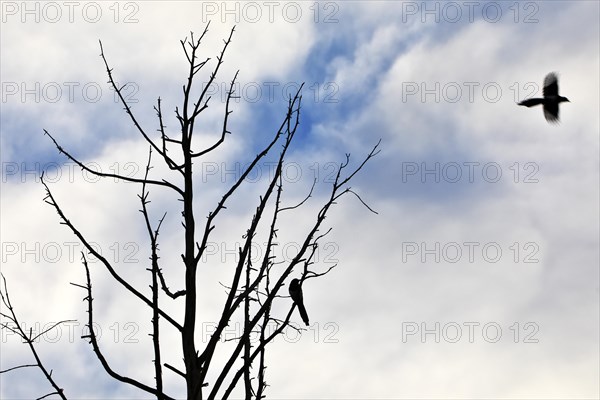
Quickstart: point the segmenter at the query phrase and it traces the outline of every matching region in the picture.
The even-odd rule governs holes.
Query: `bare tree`
[[[193,204],[193,162],[222,145],[229,133],[230,101],[236,98],[234,88],[238,73],[232,78],[226,97],[222,128],[218,140],[200,151],[191,145],[198,116],[209,106],[210,97],[206,92],[216,77],[234,33],[233,27],[198,98],[192,99],[192,86],[197,75],[207,64],[210,59],[199,60],[198,54],[201,42],[208,30],[208,24],[200,38],[180,41],[189,66],[187,81],[183,87],[183,105],[174,111],[181,131],[179,138],[171,138],[166,134],[160,97],[154,109],[157,113],[159,138],[152,138],[137,120],[117,84],[100,43],[101,57],[106,67],[109,80],[135,127],[149,145],[148,160],[143,179],[93,170],[61,146],[49,132],[44,130],[59,151],[83,170],[103,178],[111,177],[140,185],[139,199],[150,246],[151,294],[147,296],[122,277],[113,264],[93,247],[91,243],[69,219],[41,175],[46,192],[45,202],[55,209],[60,219],[87,249],[81,255],[85,273],[85,284],[72,283],[85,291],[88,319],[86,323],[89,333],[85,335],[104,370],[114,379],[133,386],[160,399],[172,399],[165,391],[163,381],[164,367],[185,379],[188,399],[229,398],[235,388],[244,392],[246,398],[264,398],[267,386],[266,373],[266,347],[286,329],[300,329],[289,323],[296,305],[288,299],[284,284],[293,271],[300,272],[300,285],[306,280],[324,276],[336,266],[316,269],[315,256],[322,239],[331,231],[321,228],[328,212],[344,194],[353,194],[365,207],[374,212],[347,184],[379,150],[379,141],[358,165],[351,169],[349,153],[339,165],[329,192],[304,237],[297,255],[290,260],[279,260],[273,253],[277,245],[278,219],[283,213],[292,212],[301,207],[312,197],[316,179],[304,199],[298,203],[284,207],[282,197],[284,161],[299,125],[302,87],[288,100],[287,110],[278,129],[270,140],[227,190],[207,217],[204,225],[197,230]],[[276,144],[280,146],[274,173],[268,180],[244,235],[232,273],[221,315],[209,340],[199,349],[195,340],[197,311],[197,273],[218,217],[255,167],[269,154],[276,154]],[[87,258],[90,254],[96,257],[115,280],[148,307],[151,313],[154,372],[154,383],[143,382],[121,374],[110,366],[100,346],[94,327],[94,307],[91,276]],[[179,290],[170,290],[163,274],[158,256],[159,232],[167,213],[154,223],[147,208],[150,186],[166,189],[175,193],[181,201],[185,242],[182,257],[185,268],[185,287]],[[54,380],[36,353],[32,335],[22,330],[9,298],[5,281],[2,301],[8,309],[2,328],[15,332],[29,345],[37,363],[15,367],[1,372],[7,373],[21,367],[38,366],[55,390],[51,393],[66,398],[63,390]],[[182,369],[162,361],[159,322],[162,318],[181,334],[181,348],[184,364]],[[243,331],[227,349],[226,364],[216,367],[214,361],[217,350],[222,348],[222,334],[234,317],[243,319]],[[163,179],[150,179],[154,154],[181,179],[176,183]],[[259,262],[253,264],[252,247],[262,220],[267,227],[267,241],[264,253]],[[165,311],[160,305],[182,297],[184,302],[183,324]],[[284,315],[274,315],[272,307],[275,301],[287,302],[290,310]],[[176,157],[172,156],[174,148],[181,152]],[[257,335],[258,341],[250,341],[251,335]]]

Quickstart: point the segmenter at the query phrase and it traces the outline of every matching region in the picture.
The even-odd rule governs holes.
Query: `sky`
[[[307,204],[280,220],[278,259],[290,261],[329,192],[334,172],[350,153],[350,167],[358,165],[381,138],[380,150],[350,185],[377,214],[372,213],[353,196],[344,196],[329,213],[323,228],[333,230],[323,239],[314,268],[319,272],[337,264],[329,275],[304,282],[304,301],[312,324],[300,334],[291,329],[268,349],[267,397],[283,399],[498,399],[584,399],[600,397],[599,158],[600,5],[595,1],[452,2],[350,1],[240,2],[228,1],[30,2],[2,1],[1,30],[1,267],[13,305],[24,327],[39,333],[59,320],[75,320],[40,337],[36,347],[69,399],[150,398],[144,392],[109,379],[85,339],[85,293],[69,283],[83,284],[86,275],[79,256],[83,247],[44,200],[41,172],[66,215],[127,280],[149,296],[148,241],[139,207],[140,186],[84,174],[57,151],[43,129],[90,168],[142,178],[149,147],[134,127],[108,84],[100,46],[137,119],[147,132],[157,135],[156,100],[161,98],[167,132],[177,138],[176,108],[181,106],[188,65],[179,42],[193,33],[197,38],[210,21],[199,58],[211,58],[195,89],[200,92],[231,29],[236,28],[215,83],[208,89],[213,99],[196,127],[194,142],[199,150],[219,138],[228,84],[238,69],[237,100],[232,102],[228,137],[223,145],[195,164],[196,220],[203,220],[257,152],[269,141],[284,117],[289,96],[304,82],[300,125],[284,169],[283,204],[292,205],[302,200],[316,180],[315,193]],[[150,384],[153,378],[150,312],[117,284],[98,261],[90,260],[96,316],[103,351],[115,369]],[[220,313],[240,242],[272,171],[272,158],[261,164],[221,216],[198,272],[198,347],[205,343]],[[172,191],[151,188],[150,219],[155,223],[167,212],[159,239],[162,267],[172,289],[183,289],[181,208]],[[29,399],[52,391],[39,370],[33,368],[0,374],[0,398]],[[528,109],[515,103],[541,94],[544,76],[557,71],[561,94],[571,101],[560,105],[560,124],[547,124],[540,106]],[[1,330],[0,370],[32,362],[33,357],[15,334]],[[165,361],[182,367],[179,336],[165,324],[162,342]],[[186,397],[183,379],[165,370],[165,391],[176,398]],[[176,318],[183,318],[182,300],[160,300]],[[151,176],[176,179],[155,156]],[[274,308],[283,315],[292,303],[283,297]],[[240,325],[231,324],[224,339],[239,334]],[[264,243],[257,239],[255,253],[264,252]],[[302,323],[296,312],[291,321]]]

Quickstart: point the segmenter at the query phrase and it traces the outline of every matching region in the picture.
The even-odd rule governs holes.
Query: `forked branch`
[[[2,275],[4,290],[0,290],[0,298],[4,307],[8,310],[9,314],[0,311],[0,315],[5,318],[10,322],[4,322],[0,324],[0,329],[6,329],[18,335],[28,346],[35,359],[36,364],[29,364],[17,366],[0,371],[0,374],[5,373],[22,368],[37,367],[41,370],[43,374],[54,390],[54,391],[43,396],[39,399],[57,394],[63,400],[67,399],[62,388],[57,383],[52,376],[52,370],[48,370],[43,363],[35,347],[34,343],[36,339],[63,323],[74,322],[74,320],[65,320],[54,324],[49,328],[34,336],[31,327],[28,334],[23,330],[22,326],[17,317],[10,299],[6,282],[6,278]]]

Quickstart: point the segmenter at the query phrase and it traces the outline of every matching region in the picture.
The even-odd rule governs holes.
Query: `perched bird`
[[[552,72],[547,74],[544,80],[543,94],[543,98],[532,98],[521,101],[518,105],[529,107],[535,106],[543,103],[543,110],[545,118],[549,123],[559,123],[559,103],[564,102],[570,102],[567,98],[559,95],[558,82],[558,78],[556,73]]]
[[[301,317],[304,323],[308,326],[309,324],[309,318],[303,303],[303,296],[301,286],[298,279],[294,279],[290,282],[289,289],[289,293],[293,301],[298,307]]]

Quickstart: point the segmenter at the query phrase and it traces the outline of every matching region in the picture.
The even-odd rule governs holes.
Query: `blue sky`
[[[303,199],[317,177],[315,198],[280,225],[281,259],[296,246],[327,194],[332,170],[350,153],[353,166],[382,138],[382,149],[351,185],[379,214],[372,214],[353,197],[344,198],[325,221],[333,228],[316,268],[339,264],[329,276],[305,282],[304,297],[313,325],[298,338],[291,335],[275,343],[269,354],[268,396],[275,398],[562,398],[598,398],[599,348],[599,6],[596,1],[469,2],[118,2],[44,3],[2,2],[1,49],[1,148],[2,164],[1,217],[2,267],[13,302],[26,326],[40,326],[66,318],[80,321],[39,342],[39,350],[70,398],[142,398],[144,394],[108,379],[81,335],[85,314],[81,291],[68,284],[85,279],[78,254],[82,247],[44,201],[38,173],[56,174],[50,186],[68,217],[112,259],[121,273],[140,288],[148,287],[147,246],[135,185],[93,180],[65,160],[42,133],[45,128],[71,153],[101,169],[142,176],[148,149],[109,89],[98,43],[99,38],[117,82],[128,82],[135,115],[149,133],[158,127],[153,107],[160,95],[168,133],[177,137],[176,105],[180,107],[187,66],[179,42],[193,31],[197,36],[211,20],[200,54],[214,60],[233,25],[237,28],[216,81],[218,86],[195,134],[198,149],[219,136],[224,109],[223,92],[238,69],[240,102],[234,102],[226,144],[197,164],[197,217],[202,221],[238,172],[269,139],[284,116],[289,91],[304,82],[301,125],[285,171],[284,203],[290,205]],[[152,379],[149,315],[95,263],[92,270],[102,344],[116,369],[150,383]],[[200,270],[199,344],[219,314],[234,255],[269,173],[269,164],[261,164],[256,181],[246,183],[216,226],[211,255]],[[151,218],[168,214],[161,232],[161,255],[171,287],[182,286],[180,205],[173,193],[156,189],[152,191]],[[517,107],[517,101],[540,94],[545,74],[559,72],[560,93],[572,101],[561,105],[561,124],[549,125],[538,108]],[[39,370],[0,375],[0,398],[23,399],[49,392]],[[2,332],[0,370],[32,361],[19,339]],[[166,328],[163,341],[167,362],[180,363],[178,335]],[[172,396],[185,396],[181,379],[165,371],[166,386]],[[155,162],[154,177],[177,178]],[[179,302],[162,303],[177,316],[182,313]],[[289,305],[284,300],[277,305],[283,313]]]

